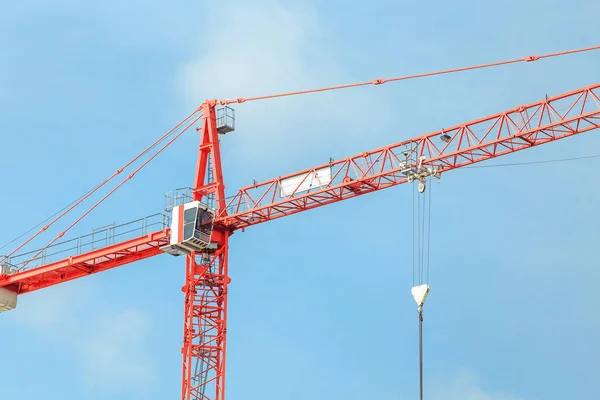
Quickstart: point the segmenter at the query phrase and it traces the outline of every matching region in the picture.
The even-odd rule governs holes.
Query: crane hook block
[[[430,289],[429,285],[425,284],[415,286],[411,288],[411,293],[414,299],[419,307],[420,309],[424,304],[426,299],[429,293]]]
[[[176,206],[172,209],[171,227],[170,234],[170,242],[168,245],[161,247],[161,250],[176,256],[184,254],[189,254],[193,251],[201,252],[210,247],[215,215],[215,210],[197,201],[187,203]]]

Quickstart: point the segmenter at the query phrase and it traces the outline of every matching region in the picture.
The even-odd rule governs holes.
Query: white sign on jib
[[[331,182],[332,169],[328,166],[297,175],[281,180],[280,191],[280,197],[284,198],[288,196],[306,191],[315,188],[323,188]]]

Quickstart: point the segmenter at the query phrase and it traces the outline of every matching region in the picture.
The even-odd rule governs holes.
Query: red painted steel
[[[225,227],[235,230],[400,184],[407,182],[409,178],[401,172],[409,168],[416,168],[420,156],[427,157],[421,165],[436,168],[442,172],[483,161],[595,129],[600,126],[600,84],[591,86],[526,105],[463,124],[410,139],[388,146],[242,188],[227,202],[227,214],[220,214],[215,221]],[[283,179],[303,175],[309,180],[317,170],[331,167],[332,182],[324,183],[314,179],[314,189],[302,192],[291,188],[291,195],[281,197],[280,193]],[[440,138],[447,134],[446,141]],[[300,188],[301,182],[295,188]]]
[[[148,234],[141,237],[80,255],[70,257],[66,259],[10,275],[0,276],[0,286],[14,291],[19,294],[23,294],[110,269],[162,253],[160,247],[169,242],[169,230],[165,230]]]
[[[183,205],[179,207],[178,212],[177,234],[177,243],[181,243],[183,239],[184,223],[184,209]]]
[[[182,399],[187,400],[199,399],[204,400],[208,399],[223,400],[225,396],[225,371],[227,300],[227,288],[230,281],[228,274],[228,237],[232,232],[217,226],[210,241],[218,245],[216,250],[208,250],[200,254],[186,255],[186,283],[182,289],[185,294],[184,317],[184,335],[182,351],[183,358],[182,379]],[[215,108],[215,101],[202,104],[203,115],[202,132],[199,150],[194,190],[194,199],[206,203],[214,196],[217,210],[225,214],[224,205],[225,198]],[[209,181],[207,168],[212,168],[212,182]]]
[[[186,257],[186,285],[181,289],[185,292],[184,321],[184,335],[182,351],[183,357],[183,375],[182,398],[186,400],[195,399],[224,399],[225,393],[226,320],[227,316],[227,286],[230,281],[228,274],[228,248],[226,243],[207,258],[198,255]]]
[[[163,253],[160,247],[170,242],[170,228],[163,231],[153,232],[143,236],[106,247],[91,252],[69,257],[55,262],[29,269],[10,275],[0,275],[0,286],[14,291],[19,294],[23,294],[68,281],[100,272]],[[220,246],[224,244],[229,233],[225,234],[221,231],[215,231],[211,240]]]
[[[123,166],[115,171],[114,173],[67,208],[45,225],[37,232],[7,255],[1,258],[0,262],[6,261],[14,254],[38,236],[71,211],[122,172],[129,167],[177,130],[184,126],[187,122],[191,120],[191,124],[189,124],[180,132],[178,136],[184,132],[202,116],[198,114],[198,110],[195,111],[189,115],[155,141]],[[136,172],[143,168],[142,166],[129,176],[125,181],[131,179]],[[64,230],[57,239],[63,236],[65,232]],[[143,164],[145,165],[151,160],[148,160]],[[159,152],[164,151],[164,146]],[[153,158],[159,153],[155,153]],[[78,221],[84,217],[83,215]],[[46,247],[50,246],[50,242]],[[173,142],[171,140],[169,144]]]

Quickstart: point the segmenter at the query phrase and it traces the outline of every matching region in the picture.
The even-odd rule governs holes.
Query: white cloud
[[[435,385],[431,390],[431,396],[426,396],[434,400],[521,400],[523,399],[498,391],[490,391],[482,389],[473,373],[462,372],[456,376],[450,381]]]
[[[98,316],[100,306],[92,303],[93,291],[89,285],[80,282],[75,285],[60,285],[19,297],[17,308],[1,315],[15,326],[21,326],[39,334],[39,341],[32,346],[47,346],[50,341],[54,347],[64,348],[65,354],[74,356],[80,363],[75,369],[81,371],[83,380],[91,386],[108,391],[138,384],[147,385],[155,375],[155,362],[147,340],[151,327],[151,321],[148,315],[140,310],[130,309]],[[89,313],[94,315],[92,322],[87,322]]]
[[[319,36],[316,18],[314,12],[297,10],[293,12],[279,5],[258,7],[241,4],[237,4],[224,12],[224,18],[219,18],[222,23],[210,37],[206,37],[208,45],[202,46],[197,57],[184,65],[183,70],[187,93],[191,101],[196,102],[205,98],[231,96],[247,96],[304,87],[308,84],[314,83],[314,79],[327,73],[323,71],[323,63],[331,63],[325,58],[315,62],[308,58],[308,52],[311,45],[318,45],[318,42],[311,42]],[[323,50],[317,50],[317,56],[322,55]]]
[[[336,55],[335,36],[325,29],[316,12],[306,4],[293,9],[275,2],[245,3],[240,2],[221,6],[212,20],[219,23],[203,27],[196,55],[182,65],[178,73],[178,80],[191,109],[209,97],[221,99],[256,96],[349,83],[370,78],[353,76]],[[348,144],[374,143],[373,136],[380,134],[378,127],[387,108],[382,91],[371,87],[320,93],[246,103],[232,106],[236,109],[236,138],[228,143],[228,147],[249,160],[285,160],[310,149],[313,153],[318,144],[323,144],[326,152],[338,150]]]

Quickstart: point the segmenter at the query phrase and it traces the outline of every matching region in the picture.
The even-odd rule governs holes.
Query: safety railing
[[[177,206],[194,201],[193,194],[194,190],[189,187],[184,187],[166,193],[165,198],[165,205],[164,209],[166,213],[171,213],[172,209]],[[215,204],[211,204],[210,199],[205,198],[203,204],[207,205],[212,208]],[[227,211],[229,213],[233,213],[236,209],[232,206],[228,206]],[[225,198],[226,205],[229,201],[235,196],[230,196]],[[206,204],[206,200],[208,200],[208,204]]]
[[[25,269],[29,269],[48,264],[68,257],[82,254],[142,236],[152,232],[163,231],[170,227],[170,215],[167,213],[158,213],[146,217],[123,224],[117,225],[113,223],[93,230],[92,233],[73,239],[54,244],[45,249],[38,255],[32,259],[40,250],[35,250],[13,256],[8,259],[0,265],[1,271],[7,271],[2,273],[11,274],[20,269],[26,263],[30,260]]]
[[[165,196],[165,206],[164,208],[165,212],[170,213],[174,207],[193,201],[193,190],[188,187],[183,188],[179,188],[169,192]]]

